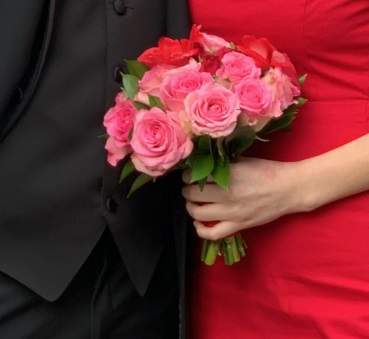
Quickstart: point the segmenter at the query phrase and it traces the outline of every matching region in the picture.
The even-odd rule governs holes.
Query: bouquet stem
[[[212,265],[215,261],[217,257],[218,255],[219,257],[219,246],[218,241],[216,241],[204,240],[203,246],[201,259],[204,263],[208,265]]]
[[[240,261],[245,255],[245,250],[247,246],[240,233],[218,240],[215,241],[204,239],[203,244],[201,256],[201,260],[207,265],[213,265],[219,256],[224,256],[224,263],[227,265],[232,265]]]

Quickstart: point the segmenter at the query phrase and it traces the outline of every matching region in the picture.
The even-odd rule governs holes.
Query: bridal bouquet
[[[145,184],[173,170],[191,168],[191,181],[198,184],[201,191],[209,178],[227,191],[230,177],[230,163],[235,160],[256,140],[265,141],[265,135],[275,130],[288,129],[298,109],[305,101],[300,95],[300,87],[305,77],[298,78],[294,67],[287,55],[281,53],[265,38],[257,39],[251,36],[244,36],[242,45],[236,45],[219,37],[201,32],[200,27],[194,25],[188,39],[175,40],[165,37],[160,39],[157,46],[145,50],[136,60],[126,61],[128,73],[122,74],[123,90],[117,94],[114,107],[109,108],[105,116],[107,161],[114,167],[121,159],[126,159],[121,175],[121,181],[134,172],[136,177],[129,194]],[[219,255],[223,255],[226,264],[231,265],[245,255],[246,244],[239,233],[218,241],[203,241],[202,260],[209,265],[213,264]],[[206,224],[210,227],[217,221],[210,221]]]

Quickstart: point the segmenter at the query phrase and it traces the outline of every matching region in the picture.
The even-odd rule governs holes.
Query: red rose
[[[281,68],[283,72],[291,78],[294,85],[298,86],[299,82],[298,80],[298,76],[294,67],[287,55],[278,51],[269,41],[268,39],[264,38],[258,39],[252,36],[246,35],[243,38],[243,45],[237,45],[237,49],[243,53],[251,57],[255,60],[256,65],[260,67],[265,70],[269,67],[277,67]]]
[[[222,48],[215,53],[213,54],[209,54],[204,51],[200,53],[200,59],[202,60],[201,64],[201,68],[200,71],[203,72],[208,72],[213,75],[215,75],[217,70],[221,67],[221,61],[223,57],[226,53],[230,52],[232,50],[229,48]]]
[[[198,48],[194,48],[193,44],[194,43],[187,39],[176,40],[166,37],[159,39],[157,47],[150,48],[143,52],[137,59],[150,67],[160,64],[169,64],[178,66],[182,66],[188,63],[189,58],[194,55],[198,53]]]

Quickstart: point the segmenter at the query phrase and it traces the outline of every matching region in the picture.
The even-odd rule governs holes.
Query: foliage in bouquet
[[[244,36],[240,46],[219,37],[201,32],[199,26],[193,26],[188,39],[176,40],[164,37],[159,40],[158,46],[150,48],[143,52],[137,60],[126,61],[128,73],[122,74],[123,84],[122,91],[117,95],[114,107],[110,108],[103,119],[107,132],[106,148],[108,152],[108,162],[113,166],[123,159],[128,158],[122,170],[121,181],[133,172],[139,173],[132,186],[130,194],[146,183],[173,170],[191,168],[191,180],[203,189],[209,176],[221,187],[228,189],[230,174],[230,163],[235,160],[256,140],[265,141],[265,135],[276,130],[288,130],[299,108],[306,101],[300,95],[300,89],[305,77],[298,78],[295,68],[286,54],[280,52],[265,38],[257,39],[251,36]],[[243,255],[244,244],[238,237],[238,245],[231,245],[240,249],[239,254]],[[238,257],[237,252],[227,263],[233,263]]]

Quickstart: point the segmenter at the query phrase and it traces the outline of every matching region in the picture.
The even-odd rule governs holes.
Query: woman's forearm
[[[301,176],[303,184],[301,188],[302,199],[304,200],[306,210],[312,210],[336,200],[364,191],[369,190],[369,133],[362,137],[331,151],[315,157],[301,161],[299,165],[301,169]]]

